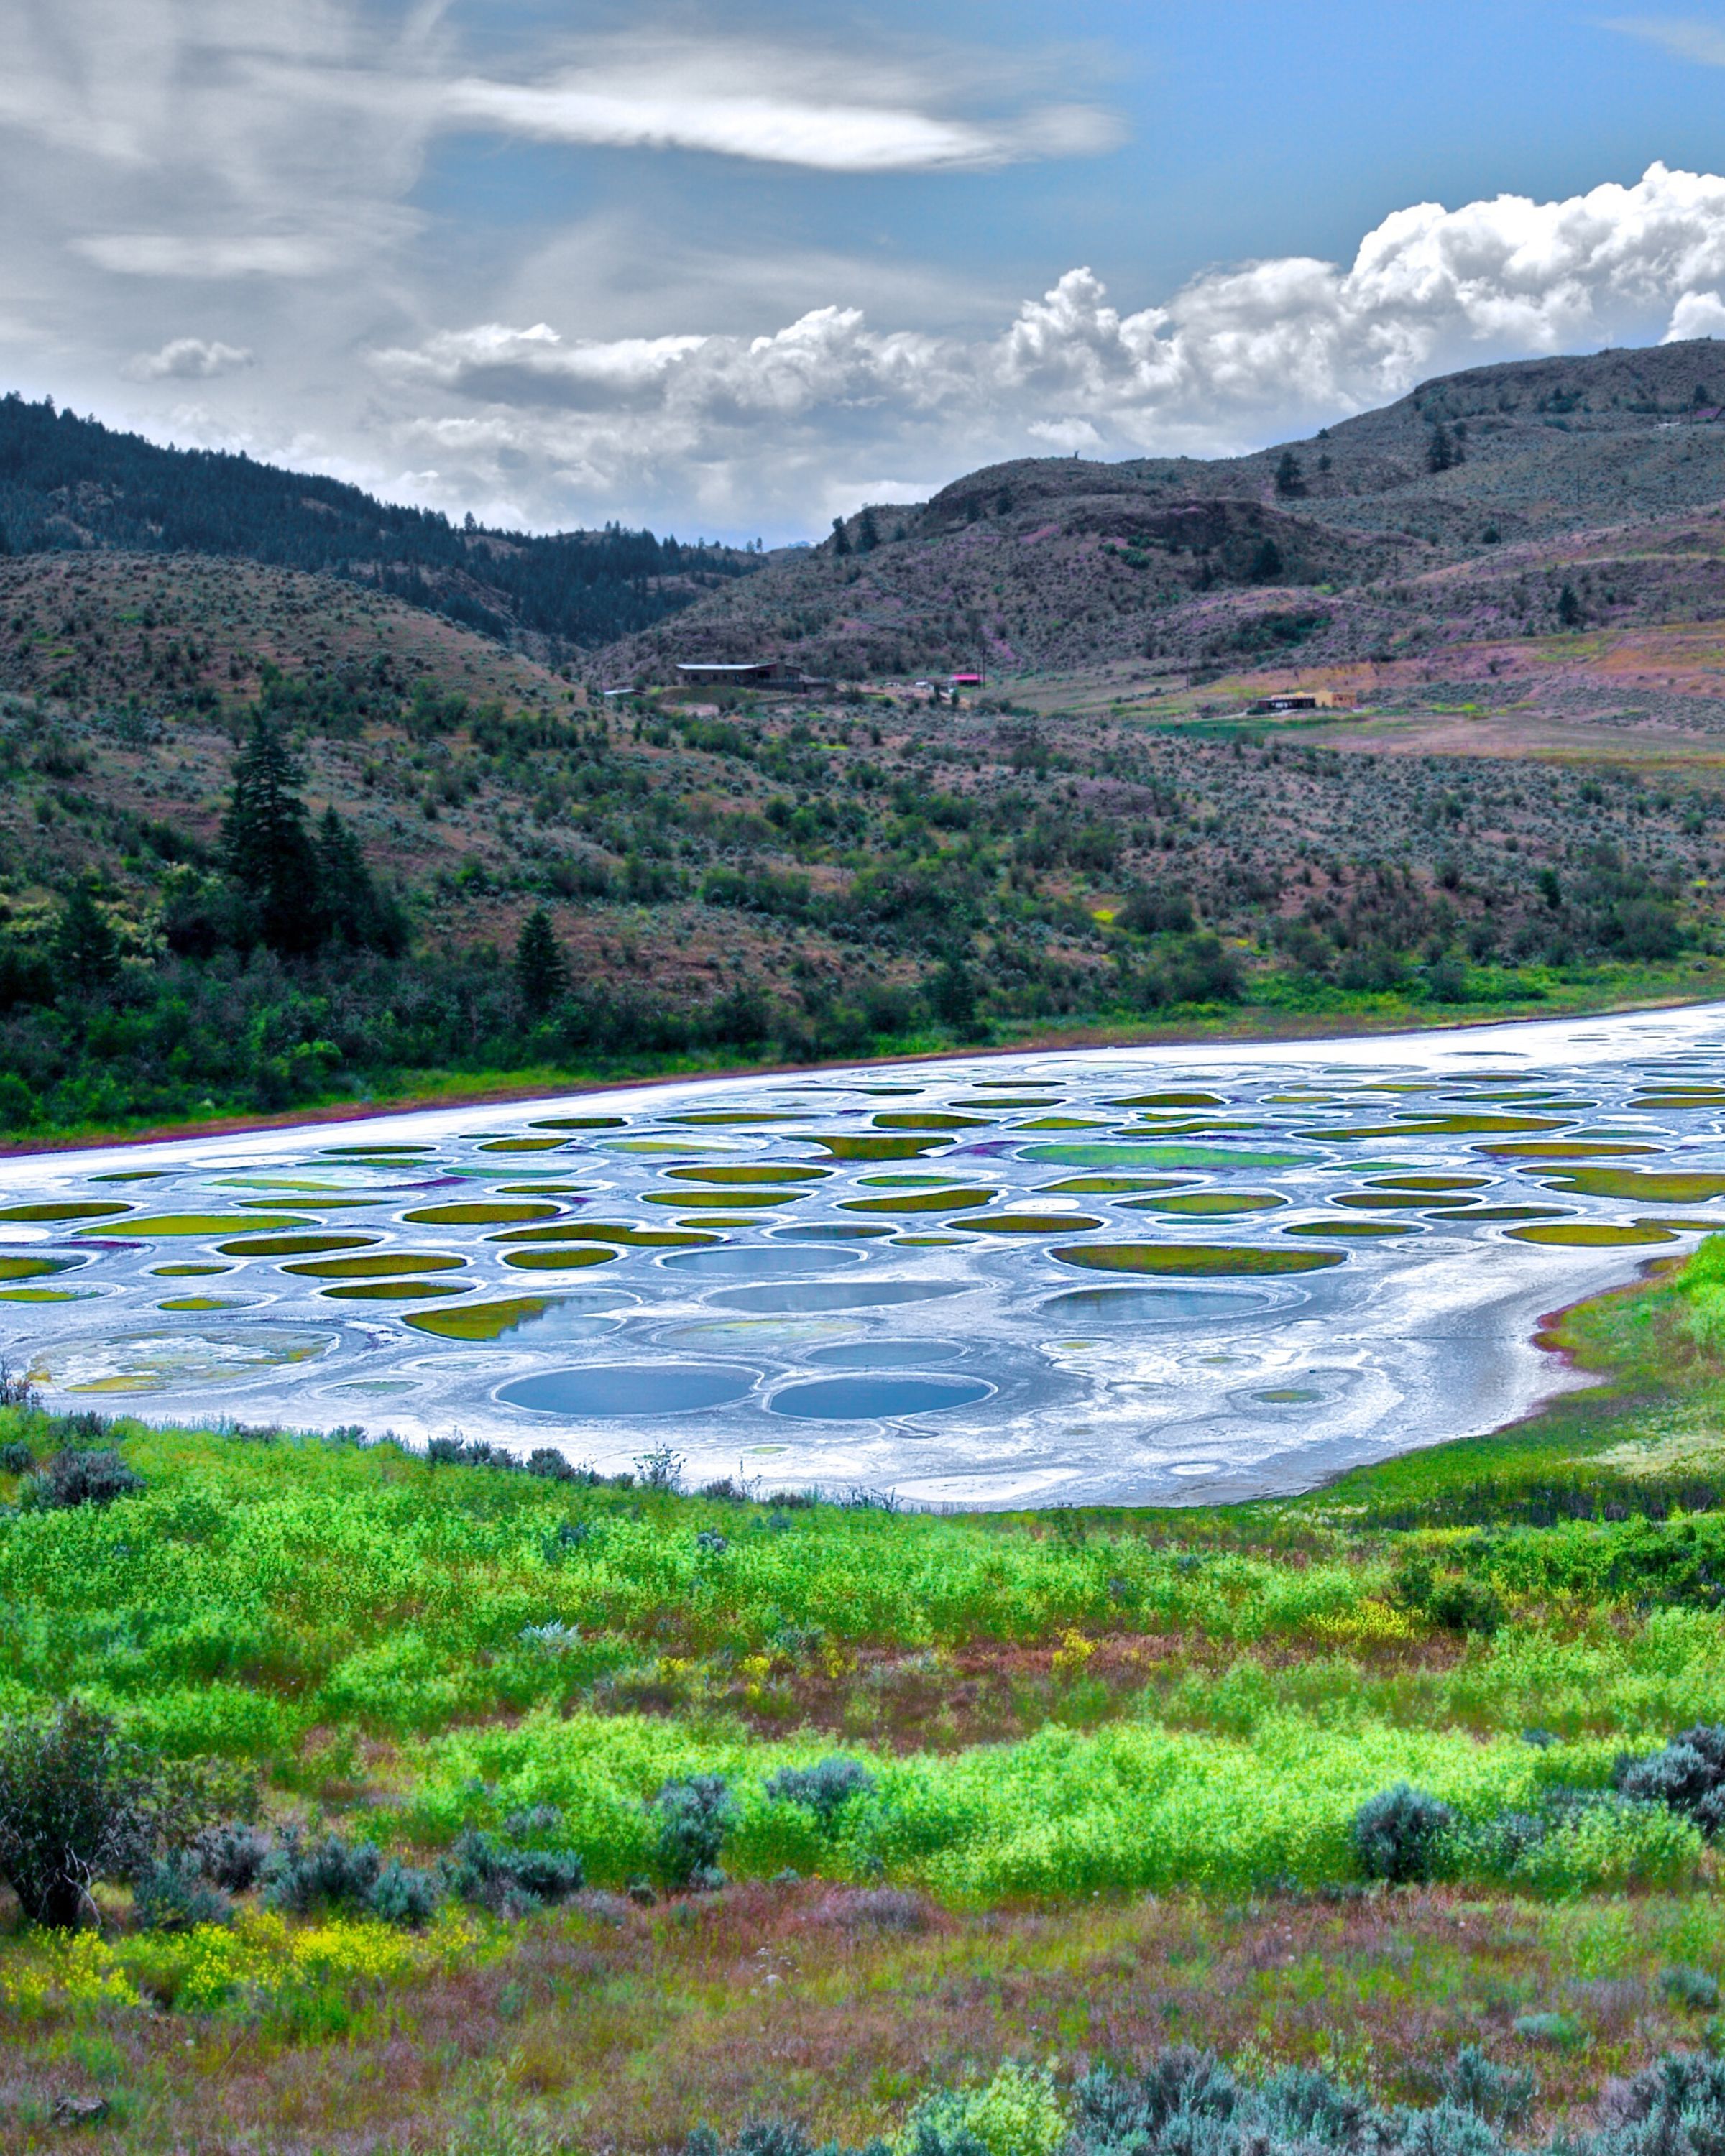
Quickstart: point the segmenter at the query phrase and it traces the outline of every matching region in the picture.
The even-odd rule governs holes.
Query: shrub
[[[1366,1876],[1394,1883],[1422,1882],[1431,1877],[1442,1840],[1455,1819],[1448,1805],[1403,1782],[1366,1801],[1356,1813],[1351,1830],[1353,1845]]]
[[[873,1794],[877,1786],[875,1778],[860,1762],[834,1754],[807,1768],[785,1768],[765,1783],[765,1794],[769,1800],[793,1803],[814,1812],[822,1828],[830,1831],[845,1805],[856,1798]]]
[[[0,1446],[0,1471],[13,1476],[28,1475],[35,1467],[35,1455],[30,1445],[22,1441],[13,1441]]]
[[[149,1780],[133,1748],[121,1741],[113,1720],[74,1699],[44,1717],[16,1719],[0,1728],[0,1873],[15,1892],[28,1920],[45,1926],[70,1929],[95,1911],[90,1889],[98,1878],[135,1875],[147,1859],[152,1836]]]
[[[225,1925],[232,1921],[233,1909],[228,1897],[208,1881],[195,1856],[188,1852],[169,1856],[146,1866],[134,1883],[134,1908],[138,1922],[145,1931],[184,1932],[201,1926]]]
[[[913,2114],[899,2143],[907,2156],[1052,2156],[1066,2139],[1067,2123],[1050,2072],[1008,2061],[984,2088],[961,2092],[942,2092],[926,2099]]]
[[[1466,2046],[1457,2054],[1445,2082],[1447,2101],[1497,2124],[1512,2128],[1523,2122],[1532,2109],[1538,2092],[1538,2082],[1532,2071],[1497,2066],[1476,2046]]]
[[[145,1480],[129,1467],[116,1451],[106,1449],[94,1450],[68,1449],[55,1455],[44,1467],[29,1476],[19,1500],[28,1510],[69,1509],[85,1505],[101,1506],[144,1490]]]
[[[1620,1794],[1633,1799],[1662,1804],[1687,1817],[1709,1838],[1725,1823],[1725,1724],[1697,1724],[1676,1736],[1660,1752],[1638,1758],[1620,1758],[1612,1779]]]
[[[1667,1970],[1661,1979],[1661,1987],[1667,1997],[1677,2005],[1696,2010],[1710,2011],[1718,2005],[1721,1990],[1717,1980],[1707,1972],[1680,1964]]]
[[[239,1821],[226,1821],[204,1831],[193,1845],[204,1876],[230,1894],[248,1892],[259,1882],[270,1854],[271,1845],[268,1837],[255,1827]]]
[[[451,1889],[462,1901],[486,1907],[500,1915],[518,1916],[545,1904],[565,1901],[584,1885],[584,1867],[579,1854],[571,1848],[528,1849],[480,1831],[469,1831],[456,1841],[448,1876]],[[521,1819],[507,1823],[505,1830],[524,1823]]]
[[[711,1888],[723,1884],[723,1875],[717,1868],[725,1836],[737,1820],[737,1808],[724,1777],[706,1774],[670,1781],[663,1786],[651,1804],[657,1819],[656,1858],[661,1874],[671,1885]]]
[[[442,1897],[440,1882],[433,1872],[403,1866],[398,1860],[392,1859],[382,1867],[365,1900],[366,1908],[382,1921],[405,1929],[419,1930],[430,1922]]]
[[[533,1476],[558,1481],[589,1480],[571,1462],[564,1453],[557,1448],[542,1446],[534,1449],[525,1463],[526,1473]]]

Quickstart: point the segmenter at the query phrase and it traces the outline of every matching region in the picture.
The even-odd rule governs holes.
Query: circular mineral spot
[[[645,1202],[653,1205],[708,1209],[733,1208],[773,1208],[794,1203],[805,1194],[802,1190],[750,1188],[724,1188],[708,1190],[691,1189],[645,1193]]]
[[[1211,1092],[1199,1091],[1162,1091],[1113,1099],[1108,1105],[1124,1109],[1162,1108],[1165,1109],[1218,1108],[1227,1105],[1221,1097]]]
[[[924,1363],[937,1363],[952,1360],[965,1353],[963,1345],[952,1341],[901,1339],[870,1339],[816,1348],[806,1358],[811,1363],[849,1369],[908,1368]]]
[[[244,1298],[225,1298],[206,1296],[187,1296],[166,1299],[157,1306],[162,1311],[172,1313],[205,1312],[245,1306]]]
[[[756,1186],[776,1183],[797,1183],[826,1179],[832,1171],[819,1165],[751,1163],[744,1164],[703,1167],[673,1167],[665,1171],[667,1178],[722,1185],[739,1183]]]
[[[660,1261],[666,1270],[685,1270],[700,1274],[771,1279],[829,1272],[861,1261],[863,1253],[849,1249],[812,1250],[793,1245],[732,1246],[670,1255]]]
[[[1280,1231],[1289,1235],[1332,1238],[1366,1239],[1397,1236],[1419,1233],[1417,1227],[1406,1222],[1373,1221],[1312,1221],[1287,1225]]]
[[[1221,1218],[1278,1209],[1289,1202],[1279,1194],[1214,1191],[1199,1191],[1142,1201],[1133,1208],[1177,1217]]]
[[[1486,1177],[1447,1174],[1388,1175],[1373,1179],[1372,1188],[1384,1190],[1403,1191],[1428,1194],[1471,1190],[1486,1187],[1491,1179]]]
[[[1038,1187],[1047,1194],[1101,1197],[1105,1196],[1123,1196],[1180,1189],[1189,1178],[1161,1177],[1079,1176]]]
[[[516,1269],[573,1270],[612,1262],[619,1256],[617,1250],[590,1245],[582,1245],[562,1248],[555,1247],[512,1250],[505,1254],[505,1263]]]
[[[528,1127],[534,1129],[574,1132],[619,1128],[625,1127],[627,1118],[613,1116],[585,1116],[571,1117],[536,1120]]]
[[[217,1246],[223,1255],[239,1257],[260,1256],[275,1257],[304,1255],[369,1247],[378,1240],[375,1236],[360,1234],[311,1234],[263,1236],[223,1243]]]
[[[722,1240],[717,1234],[666,1227],[639,1228],[624,1224],[570,1219],[551,1228],[516,1229],[487,1240],[502,1244],[538,1244],[596,1241],[628,1247],[675,1248],[715,1245]]]
[[[343,1283],[326,1287],[320,1291],[327,1298],[377,1301],[401,1301],[442,1297],[470,1292],[471,1283],[433,1281],[410,1278]]]
[[[839,1136],[810,1136],[807,1142],[821,1147],[834,1159],[853,1161],[885,1161],[915,1159],[951,1145],[953,1141],[948,1137],[868,1136],[850,1134]]]
[[[1291,1252],[1282,1250],[1255,1250],[1244,1245],[1096,1245],[1056,1250],[1052,1255],[1068,1264],[1108,1271],[1199,1277],[1303,1273],[1344,1263],[1344,1253],[1319,1250]]]
[[[128,1238],[136,1235],[159,1237],[185,1235],[212,1236],[223,1234],[255,1233],[316,1227],[316,1223],[302,1216],[280,1215],[268,1217],[241,1214],[187,1214],[128,1218],[123,1230]],[[80,1231],[97,1234],[113,1231],[98,1229]]]
[[[1511,1239],[1537,1244],[1583,1247],[1615,1247],[1667,1243],[1676,1239],[1670,1231],[1653,1228],[1596,1222],[1573,1222],[1512,1228],[1507,1232]]]
[[[841,1200],[842,1209],[868,1214],[901,1215],[924,1213],[946,1213],[983,1207],[993,1202],[998,1194],[998,1187],[958,1187],[955,1186],[908,1191],[891,1197],[875,1197]]]
[[[485,1152],[539,1152],[558,1149],[565,1141],[556,1137],[518,1137],[498,1138],[485,1142],[478,1149]]]
[[[0,1256],[0,1281],[14,1281],[33,1279],[70,1270],[80,1261],[70,1258],[46,1258],[30,1256]]]
[[[1725,1177],[1715,1173],[1662,1173],[1609,1168],[1575,1169],[1539,1178],[1552,1188],[1584,1195],[1625,1199],[1648,1204],[1704,1204],[1725,1195]]]
[[[1376,1192],[1342,1193],[1328,1201],[1342,1208],[1375,1211],[1412,1210],[1428,1211],[1438,1202],[1453,1208],[1476,1204],[1478,1200],[1464,1193],[1439,1201],[1430,1195],[1394,1194]]]
[[[737,1366],[672,1363],[581,1366],[516,1379],[498,1389],[498,1399],[530,1411],[581,1419],[636,1417],[700,1412],[731,1404],[747,1397],[759,1381],[762,1372]]]
[[[63,1201],[36,1202],[0,1209],[0,1222],[54,1222],[111,1217],[129,1214],[136,1209],[126,1203],[116,1201]]]
[[[871,1120],[876,1128],[885,1131],[947,1131],[990,1127],[989,1118],[946,1112],[877,1112]]]
[[[412,1209],[403,1215],[406,1221],[418,1224],[454,1225],[495,1225],[553,1219],[560,1209],[553,1204],[522,1201],[463,1201]]]
[[[1172,1142],[1106,1142],[1040,1145],[1021,1148],[1023,1158],[1055,1165],[1106,1170],[1135,1167],[1265,1171],[1309,1164],[1315,1157],[1308,1152],[1277,1152]]]
[[[831,1421],[891,1419],[968,1406],[988,1396],[994,1388],[978,1380],[908,1376],[837,1378],[807,1381],[782,1389],[767,1402],[770,1412],[792,1419]]]
[[[260,1325],[136,1333],[103,1340],[69,1342],[45,1348],[33,1364],[30,1377],[69,1393],[137,1394],[228,1385],[321,1357],[336,1344],[334,1334]]]
[[[150,1268],[152,1276],[165,1278],[198,1277],[223,1275],[232,1270],[232,1267],[223,1264],[170,1263]]]
[[[1078,1212],[1026,1209],[992,1214],[966,1214],[961,1224],[966,1230],[997,1234],[1019,1235],[1086,1232],[1102,1226],[1100,1218]]]
[[[465,1305],[457,1309],[408,1315],[403,1322],[408,1327],[438,1337],[469,1342],[492,1341],[518,1332],[530,1332],[536,1342],[599,1337],[614,1329],[622,1313],[616,1309],[617,1300],[626,1303],[633,1299],[575,1294],[568,1296],[522,1296],[506,1301]]]
[[[361,1256],[289,1264],[282,1269],[290,1274],[331,1278],[362,1278],[429,1273],[460,1269],[467,1261],[459,1256],[403,1252],[379,1252]]]

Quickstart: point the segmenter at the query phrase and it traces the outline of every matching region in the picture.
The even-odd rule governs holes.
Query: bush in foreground
[[[150,1779],[133,1748],[123,1742],[112,1719],[73,1699],[47,1717],[18,1718],[0,1728],[0,1876],[12,1887],[28,1921],[56,1928],[73,1928],[95,1914],[92,1888],[99,1879],[136,1874],[148,1860],[154,1835]]]
[[[1454,1813],[1440,1800],[1404,1783],[1367,1800],[1356,1813],[1352,1827],[1353,1845],[1366,1876],[1394,1884],[1425,1882],[1434,1876],[1445,1835],[1454,1822]]]

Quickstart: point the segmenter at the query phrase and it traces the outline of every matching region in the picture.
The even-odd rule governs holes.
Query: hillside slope
[[[1694,615],[1717,603],[1718,520],[1702,512],[1725,494],[1725,352],[1702,341],[1471,370],[1422,386],[1394,405],[1337,424],[1312,439],[1234,459],[1028,460],[991,467],[956,481],[924,504],[872,508],[809,553],[776,557],[757,578],[711,593],[677,620],[624,640],[603,656],[614,677],[664,678],[677,658],[778,655],[850,678],[974,667],[1008,678],[1137,658],[1176,670],[1227,669],[1296,648],[1317,663],[1402,657],[1438,641]]]
[[[531,642],[541,657],[566,658],[572,649],[614,639],[675,613],[709,588],[755,567],[757,557],[727,547],[689,546],[617,528],[540,536],[450,522],[441,513],[382,503],[348,484],[259,464],[241,454],[168,449],[13,394],[0,399],[0,553],[98,549],[234,557],[364,581],[496,637]]]

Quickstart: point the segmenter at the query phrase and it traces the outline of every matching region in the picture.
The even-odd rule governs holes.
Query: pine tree
[[[1584,619],[1584,611],[1573,585],[1567,582],[1562,587],[1557,608],[1558,620],[1564,628],[1572,629],[1579,627]]]
[[[541,906],[524,922],[516,943],[515,969],[516,984],[524,1008],[534,1017],[542,1016],[560,997],[568,984],[568,966],[546,910]]]
[[[300,776],[276,726],[261,712],[255,719],[251,739],[234,763],[230,799],[221,832],[223,866],[251,907],[262,939],[279,952],[295,953],[314,948],[320,937],[316,853],[305,827],[305,807],[294,789]]]
[[[832,521],[833,537],[832,550],[835,556],[847,556],[850,552],[850,543],[845,520],[836,516]]]
[[[54,955],[64,981],[84,992],[97,991],[112,985],[121,972],[119,944],[110,921],[99,907],[89,882],[80,882],[69,898],[54,931]]]
[[[1302,468],[1297,458],[1291,449],[1285,450],[1277,466],[1275,476],[1275,490],[1279,496],[1296,497],[1303,495],[1306,490]]]
[[[357,837],[331,804],[319,823],[315,844],[315,856],[319,940],[340,942],[355,949],[372,949],[398,956],[407,947],[406,924],[396,903],[378,891]]]
[[[873,551],[880,543],[878,529],[872,509],[865,507],[859,521],[858,550],[865,553]]]

